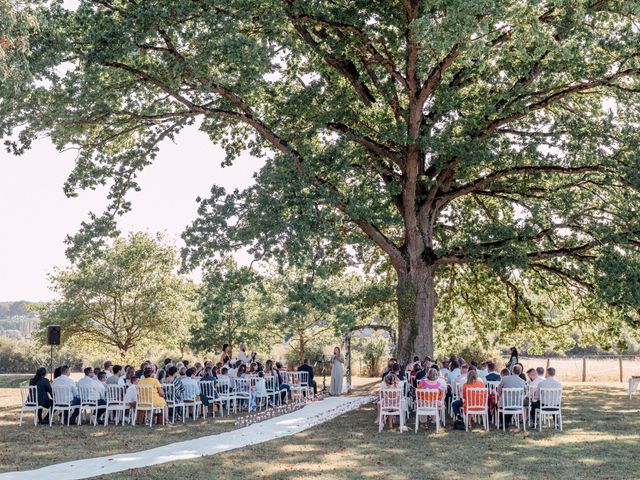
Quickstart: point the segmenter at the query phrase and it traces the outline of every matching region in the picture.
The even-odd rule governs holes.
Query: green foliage
[[[224,343],[229,343],[236,352],[240,343],[246,343],[254,349],[268,345],[273,338],[266,324],[268,316],[268,302],[264,295],[261,276],[249,268],[238,266],[232,258],[224,258],[219,261],[211,262],[206,267],[199,293],[199,306],[204,321],[192,327],[190,345],[196,352],[220,352]]]
[[[379,375],[381,365],[383,360],[388,354],[388,348],[387,341],[382,338],[374,338],[365,342],[362,351],[363,360],[369,376],[375,377]]]
[[[255,256],[299,268],[313,253],[309,239],[321,240],[338,262],[380,263],[383,256],[406,286],[423,287],[426,277],[435,275],[441,298],[465,285],[465,293],[441,302],[436,313],[436,335],[471,328],[485,343],[497,336],[518,336],[539,328],[562,335],[562,322],[545,317],[550,301],[571,312],[569,320],[591,325],[591,341],[602,343],[638,325],[640,297],[635,267],[639,254],[640,144],[640,38],[638,1],[592,1],[504,2],[453,0],[438,2],[251,0],[100,2],[82,0],[77,11],[68,13],[56,1],[37,8],[38,28],[30,28],[29,87],[0,93],[0,131],[10,150],[20,154],[39,135],[48,133],[58,148],[77,147],[80,155],[64,189],[69,195],[108,184],[110,204],[104,215],[93,214],[69,243],[71,256],[106,247],[104,237],[117,234],[115,218],[130,208],[126,193],[139,188],[135,176],[153,160],[161,143],[198,121],[202,131],[227,151],[226,164],[235,161],[243,150],[266,159],[253,187],[228,193],[216,185],[199,204],[199,217],[186,232],[185,266],[193,267],[244,246]],[[400,291],[401,327],[428,338],[432,311],[420,312],[404,300],[411,291]],[[400,347],[405,358],[416,345],[430,350],[429,340]],[[463,325],[446,325],[461,317]]]
[[[157,342],[173,345],[182,338],[185,325],[188,329],[196,315],[188,297],[190,287],[174,273],[177,267],[177,257],[173,248],[162,243],[161,237],[154,238],[142,233],[133,233],[127,237],[116,239],[108,249],[74,267],[57,270],[51,277],[52,288],[59,298],[42,308],[40,338],[44,340],[47,324],[61,324],[63,343],[78,346],[89,346],[96,351],[116,352],[124,359]]]
[[[329,344],[327,343],[320,343],[316,341],[306,345],[305,344],[304,357],[308,359],[311,366],[313,366],[315,362],[322,358],[326,351]],[[302,363],[300,359],[300,352],[295,349],[287,349],[284,359],[289,369],[296,368]]]
[[[4,374],[15,373],[34,373],[37,368],[44,366],[49,370],[50,358],[50,347],[40,345],[32,341],[16,340],[0,337],[0,373]],[[75,352],[68,348],[64,347],[61,348],[57,347],[54,350],[54,368],[59,365],[67,364],[75,369],[79,369],[83,364],[83,358]]]

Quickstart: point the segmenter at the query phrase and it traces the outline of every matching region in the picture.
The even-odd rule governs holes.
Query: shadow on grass
[[[373,422],[376,412],[374,405],[369,405],[322,425],[293,436],[202,459],[146,468],[103,477],[104,479],[129,478],[151,479],[184,478],[195,480],[214,478],[273,478],[289,480],[330,478],[335,479],[383,478],[388,479],[425,479],[516,478],[539,479],[560,478],[564,480],[590,478],[627,479],[638,477],[638,456],[640,452],[640,403],[626,400],[624,389],[585,385],[568,387],[565,392],[564,417],[565,432],[559,433],[551,430],[520,432],[513,430],[504,433],[493,428],[488,432],[477,428],[473,432],[455,431],[449,426],[436,435],[432,427],[427,431],[400,433],[396,430],[379,432]]]

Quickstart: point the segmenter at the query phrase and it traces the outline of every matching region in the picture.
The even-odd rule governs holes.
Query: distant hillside
[[[0,336],[16,339],[21,339],[30,338],[33,331],[36,328],[39,321],[38,315],[34,312],[30,311],[28,307],[33,303],[25,301],[18,301],[16,302],[0,302]]]

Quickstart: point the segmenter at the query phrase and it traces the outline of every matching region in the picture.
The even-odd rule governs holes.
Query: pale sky
[[[21,158],[13,156],[0,149],[0,301],[45,301],[53,298],[53,293],[49,290],[47,276],[55,266],[67,265],[64,240],[67,234],[74,234],[90,210],[101,214],[107,203],[105,190],[81,192],[78,198],[66,198],[62,189],[64,181],[73,167],[75,151],[59,153],[48,140],[41,140]],[[194,127],[188,127],[176,139],[176,144],[165,140],[155,162],[146,168],[139,178],[142,191],[129,194],[133,204],[132,211],[118,221],[123,233],[131,231],[164,232],[169,240],[181,247],[180,233],[196,218],[196,196],[207,197],[212,184],[218,184],[228,189],[243,188],[252,183],[252,174],[262,165],[263,161],[244,156],[231,167],[221,168],[224,152],[212,144],[205,135]]]

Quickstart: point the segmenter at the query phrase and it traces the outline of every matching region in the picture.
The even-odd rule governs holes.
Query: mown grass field
[[[431,427],[428,431],[401,433],[396,430],[378,433],[373,404],[291,437],[192,461],[183,461],[100,477],[104,480],[139,478],[146,479],[188,478],[194,480],[217,478],[303,479],[349,479],[372,478],[399,479],[468,479],[485,478],[508,479],[627,479],[638,478],[640,447],[640,393],[629,402],[626,395],[626,386],[616,383],[572,383],[566,385],[564,403],[565,429],[563,433],[549,431],[524,433],[513,430],[506,433],[492,429],[487,433],[478,428],[469,433],[452,430],[450,424],[437,435]],[[35,427],[29,421],[19,428],[16,389],[1,389],[0,397],[7,400],[0,410],[0,471],[26,470],[62,461],[142,450],[157,446],[234,429],[233,420],[226,417],[156,428],[99,426],[63,427]]]
[[[104,480],[185,478],[200,480],[215,478],[238,479],[246,478],[295,480],[316,479],[483,479],[615,479],[626,480],[638,478],[640,469],[640,396],[628,401],[624,387],[619,384],[591,384],[567,384],[565,400],[565,432],[548,431],[523,433],[513,430],[503,433],[492,428],[488,433],[477,428],[469,433],[451,430],[450,426],[438,434],[433,431],[401,433],[394,431],[379,432],[374,424],[375,408],[369,405],[324,424],[291,437],[192,461],[172,463],[100,477]]]

